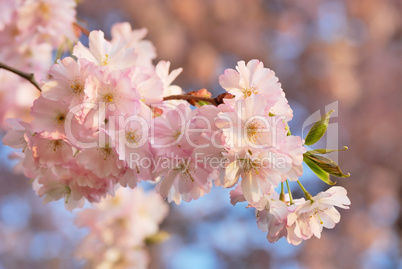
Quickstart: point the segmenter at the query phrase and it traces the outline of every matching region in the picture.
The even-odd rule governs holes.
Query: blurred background
[[[148,28],[149,32],[146,38],[152,41],[157,48],[158,60],[170,60],[173,68],[183,67],[184,71],[175,82],[187,92],[205,87],[215,95],[223,91],[218,84],[218,76],[227,68],[234,68],[237,61],[257,58],[277,73],[295,114],[291,124],[292,133],[301,134],[304,121],[313,113],[337,102],[337,116],[331,120],[338,127],[339,147],[347,145],[349,150],[339,154],[339,163],[344,171],[351,173],[351,178],[336,180],[345,187],[352,202],[351,210],[341,210],[341,222],[332,230],[324,230],[321,239],[313,238],[296,247],[288,245],[284,239],[271,245],[255,223],[254,210],[245,208],[244,204],[230,206],[228,191],[216,188],[208,195],[194,202],[171,206],[171,212],[161,228],[171,234],[170,240],[151,249],[151,268],[193,269],[210,268],[402,268],[401,249],[402,225],[401,207],[402,187],[401,117],[402,99],[402,0],[297,0],[237,0],[130,0],[82,0],[78,8],[78,17],[89,30],[101,29],[110,37],[110,27],[114,22],[129,21],[134,28]],[[65,212],[62,202],[45,205],[34,193],[27,179],[13,174],[11,162],[6,157],[12,150],[1,146],[0,214],[0,268],[83,268],[83,263],[72,260],[72,251],[87,231],[73,226],[74,213]],[[306,168],[302,180],[313,194],[328,188]]]

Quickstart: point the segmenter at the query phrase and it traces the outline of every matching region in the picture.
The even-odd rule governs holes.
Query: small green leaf
[[[198,105],[202,106],[206,105],[210,105],[210,103],[206,101],[197,101]]]
[[[304,161],[317,176],[325,183],[329,185],[334,185],[337,183],[332,181],[331,182],[329,174],[322,169],[307,157],[305,155],[304,157]]]
[[[308,152],[304,154],[303,153],[304,158],[308,159],[314,163],[316,165],[329,174],[337,177],[341,177],[343,178],[348,177],[350,176],[349,172],[348,174],[344,174],[341,170],[339,166],[333,161],[327,158],[317,155],[312,154]]]
[[[326,154],[339,151],[343,151],[348,150],[348,147],[346,146],[344,146],[343,149],[319,149],[308,151],[308,153],[313,154]]]
[[[286,123],[287,136],[290,136],[291,134],[290,128],[288,124]]]
[[[330,110],[327,114],[323,115],[321,119],[318,121],[314,123],[314,124],[307,135],[305,139],[305,145],[312,145],[319,141],[325,133],[327,129],[328,124],[330,115],[335,110]]]
[[[159,232],[153,235],[148,237],[145,239],[145,243],[148,245],[159,244],[167,240],[170,236],[168,232],[164,231],[159,231]]]

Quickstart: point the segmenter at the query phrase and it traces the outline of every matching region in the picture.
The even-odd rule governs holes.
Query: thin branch
[[[202,97],[195,96],[191,95],[184,94],[182,95],[174,95],[168,96],[163,98],[164,101],[171,100],[188,100],[203,101],[208,102],[214,105],[218,105],[217,104],[214,98]]]
[[[40,92],[42,91],[40,87],[36,81],[34,77],[34,74],[30,73],[26,73],[11,67],[1,62],[0,63],[0,68],[11,72],[27,80],[28,81],[37,88]]]
[[[207,97],[203,97],[195,96],[190,94],[174,95],[168,96],[163,98],[164,101],[171,100],[185,100],[190,101],[188,100],[201,101],[208,102],[212,104],[213,105],[218,106],[218,105],[223,103],[223,99],[225,98],[229,98],[228,99],[235,97],[234,96],[228,93],[224,93],[214,98]]]
[[[234,96],[228,93],[219,94],[216,98],[204,97],[195,96],[191,94],[174,95],[168,96],[163,98],[164,101],[171,100],[185,100],[189,101],[191,100],[198,101],[202,101],[210,103],[213,105],[217,106],[223,103],[223,99],[227,98],[229,99],[234,97]],[[0,69],[4,69],[16,74],[30,82],[33,85],[41,92],[42,91],[40,87],[36,81],[34,77],[34,74],[30,73],[26,73],[11,67],[1,62],[0,63]]]
[[[84,35],[89,36],[90,33],[87,29],[75,22],[72,24],[84,34]]]

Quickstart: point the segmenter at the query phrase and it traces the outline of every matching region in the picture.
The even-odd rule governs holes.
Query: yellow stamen
[[[130,143],[136,144],[138,143],[140,139],[139,135],[137,135],[137,130],[133,131],[126,132],[126,141]]]
[[[59,150],[59,149],[63,147],[63,141],[61,140],[55,140],[51,141],[51,146],[53,151],[55,152]]]
[[[102,61],[101,66],[105,66],[108,65],[109,61],[109,56],[110,55],[106,54],[104,59]]]
[[[321,210],[317,208],[315,208],[313,212],[313,215],[309,217],[311,218],[314,214],[314,216],[316,215],[320,221],[320,224],[323,224],[323,222],[320,217],[320,214],[324,212],[326,209],[322,210]]]
[[[65,122],[66,116],[65,114],[60,112],[60,113],[57,114],[56,118],[56,122],[59,124],[63,124]]]
[[[255,87],[251,87],[249,88],[243,88],[244,99],[245,98],[249,97],[253,94],[257,94],[259,92]]]
[[[50,19],[50,13],[51,9],[50,9],[49,5],[43,2],[41,2],[38,7],[38,12],[41,17],[46,21]]]
[[[254,175],[259,175],[259,169],[261,168],[261,164],[259,163],[255,160],[254,161],[249,158],[245,159],[244,158],[242,165],[244,172],[247,175],[251,174]]]
[[[246,128],[246,132],[249,140],[253,142],[256,142],[257,138],[261,135],[262,131],[260,130],[264,128],[263,127],[258,121],[254,119],[254,120],[249,123]]]
[[[114,98],[113,94],[109,93],[104,96],[104,101],[107,103],[113,103],[114,99]]]
[[[104,160],[107,160],[113,157],[114,155],[113,151],[109,144],[106,144],[105,147],[99,148],[98,149],[99,153],[100,153]]]
[[[77,80],[75,80],[75,81],[71,83],[70,88],[72,91],[72,93],[77,94],[81,94],[83,92],[84,88],[82,84]]]

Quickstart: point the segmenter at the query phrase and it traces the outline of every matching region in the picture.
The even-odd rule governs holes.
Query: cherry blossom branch
[[[27,80],[28,81],[37,88],[40,92],[42,91],[40,87],[36,81],[33,73],[26,73],[11,67],[1,62],[0,63],[0,69],[4,69],[13,73]]]
[[[198,101],[202,101],[211,103],[213,105],[218,106],[218,105],[223,103],[223,99],[226,98],[233,98],[234,96],[228,93],[224,93],[219,95],[215,98],[207,97],[195,96],[190,93],[189,94],[175,95],[167,96],[163,98],[164,101],[171,100],[183,100],[192,101],[190,100]]]
[[[198,96],[192,95],[195,93],[193,92],[189,93],[180,95],[173,95],[167,96],[163,98],[164,101],[171,100],[186,100],[190,102],[192,100],[196,102],[198,101],[202,101],[210,103],[213,105],[218,106],[218,105],[223,103],[223,99],[226,98],[233,98],[234,96],[228,93],[224,93],[219,95],[215,98]],[[34,74],[30,73],[26,73],[11,67],[1,62],[0,63],[0,69],[4,69],[13,73],[27,80],[28,81],[37,88],[40,92],[42,91],[40,87],[36,81],[34,77]]]

